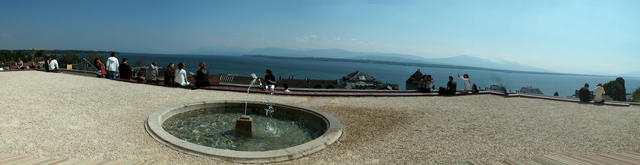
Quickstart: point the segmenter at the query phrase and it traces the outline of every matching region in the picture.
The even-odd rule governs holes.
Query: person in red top
[[[103,65],[100,59],[98,58],[96,58],[94,62],[96,69],[98,69],[98,72],[96,74],[98,78],[104,78],[105,76],[104,66]]]

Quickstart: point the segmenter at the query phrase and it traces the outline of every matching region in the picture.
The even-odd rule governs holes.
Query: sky
[[[316,49],[343,49],[351,51],[407,54],[429,58],[439,58],[466,55],[489,59],[495,61],[511,61],[556,72],[596,74],[619,74],[640,71],[640,1],[632,0],[428,0],[411,1],[407,0],[271,0],[267,1],[251,0],[216,1],[212,0],[111,0],[107,1],[97,0],[3,0],[0,4],[0,49],[71,49],[178,54],[202,51],[228,50],[239,51],[261,48]]]

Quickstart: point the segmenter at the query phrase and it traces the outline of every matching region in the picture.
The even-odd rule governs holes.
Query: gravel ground
[[[640,151],[640,108],[603,106],[521,98],[506,98],[488,95],[452,97],[322,97],[276,96],[272,100],[276,102],[310,107],[327,112],[340,120],[345,127],[343,136],[335,143],[322,151],[293,161],[281,162],[285,164],[359,164],[372,163],[389,164],[393,163],[408,164],[449,163],[470,160],[490,160],[523,159],[551,153],[568,153],[577,154]],[[95,159],[153,160],[159,163],[174,164],[207,164],[227,162],[192,156],[175,151],[154,140],[144,130],[144,121],[149,113],[161,107],[179,103],[205,100],[244,99],[244,93],[232,92],[178,89],[127,83],[73,75],[39,72],[0,72],[0,154],[27,155],[58,158]],[[249,99],[261,101],[264,95],[254,93]]]

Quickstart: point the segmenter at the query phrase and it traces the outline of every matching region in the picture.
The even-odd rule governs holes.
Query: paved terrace
[[[301,106],[306,106],[326,112],[339,119],[345,126],[343,137],[323,151],[283,164],[296,164],[319,163],[327,164],[344,163],[452,163],[472,161],[533,160],[538,156],[551,154],[580,155],[640,152],[640,108],[636,106],[627,107],[603,106],[517,97],[509,98],[491,95],[475,95],[451,97],[332,97],[288,96],[280,95],[271,99],[276,102]],[[244,94],[239,92],[169,88],[65,74],[26,71],[28,72],[0,72],[0,155],[27,155],[36,158],[87,160],[127,160],[165,164],[207,164],[227,162],[193,156],[174,151],[151,138],[144,129],[144,121],[149,113],[161,107],[179,103],[205,100],[244,99]],[[262,101],[264,94],[251,94],[250,100]]]

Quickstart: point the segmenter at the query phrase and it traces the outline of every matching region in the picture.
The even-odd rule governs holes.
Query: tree
[[[76,64],[80,62],[80,59],[75,53],[71,52],[66,52],[64,56],[59,59],[59,62],[64,65],[65,64]]]
[[[633,101],[638,102],[640,102],[640,88],[637,88],[632,94]]]
[[[43,50],[38,50],[35,54],[34,56],[37,57],[44,57],[44,53],[45,54]]]
[[[613,100],[618,101],[626,101],[626,90],[624,86],[625,85],[620,84],[620,83],[619,79],[618,81],[614,80],[615,81],[611,81],[603,85],[606,95],[610,96]]]

